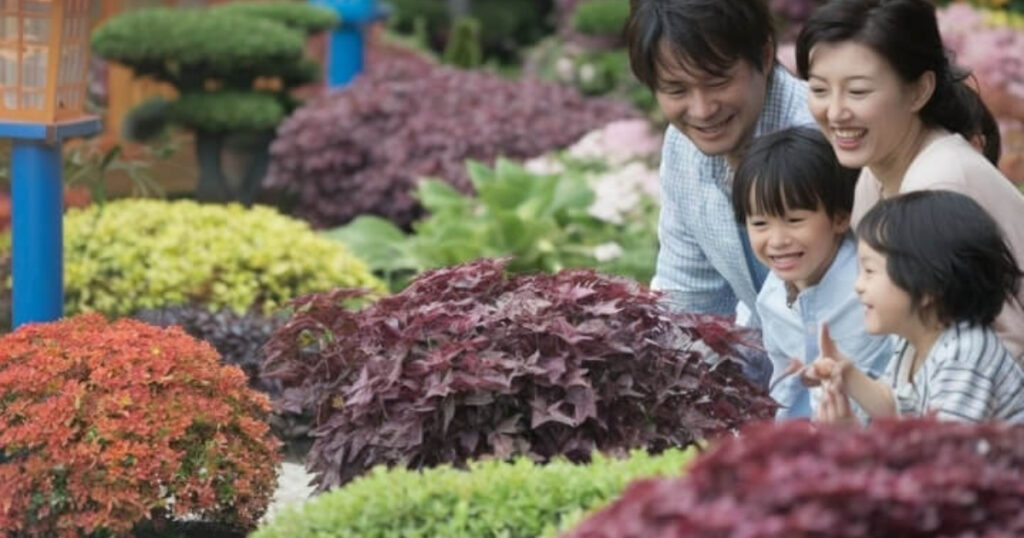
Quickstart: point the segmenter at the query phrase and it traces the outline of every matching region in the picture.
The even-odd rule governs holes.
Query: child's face
[[[904,335],[911,321],[917,318],[914,314],[910,295],[891,280],[887,271],[887,258],[862,241],[858,241],[859,273],[854,287],[865,309],[865,328],[869,334],[891,334]]]
[[[796,209],[788,210],[781,216],[754,214],[746,216],[746,226],[754,253],[778,278],[792,284],[799,290],[817,284],[828,269],[849,226],[849,218],[845,215],[830,217],[822,208],[816,210]],[[757,203],[750,206],[757,207]]]

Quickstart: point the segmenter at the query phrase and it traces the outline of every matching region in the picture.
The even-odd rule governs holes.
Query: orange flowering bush
[[[235,366],[221,366],[216,352],[207,344],[190,337],[177,328],[163,329],[132,320],[107,321],[99,314],[88,314],[53,323],[29,325],[0,338],[0,528],[17,536],[121,536],[130,534],[136,524],[156,524],[187,514],[242,530],[252,529],[267,507],[276,484],[277,446],[265,422],[270,406],[266,396],[247,388],[245,375]]]

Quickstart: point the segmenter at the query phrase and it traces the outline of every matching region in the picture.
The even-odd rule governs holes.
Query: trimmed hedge
[[[370,275],[364,262],[350,254],[344,246],[314,233],[307,224],[287,217],[265,207],[246,209],[238,205],[202,205],[189,201],[167,202],[140,199],[119,201],[70,212],[65,216],[65,302],[68,315],[93,309],[109,316],[126,316],[142,309],[185,304],[201,304],[213,311],[228,307],[240,313],[253,309],[266,313],[301,295],[341,287],[362,287],[383,291],[383,285]]]
[[[337,14],[330,10],[310,4],[299,2],[234,2],[215,6],[209,10],[214,13],[222,13],[247,16],[274,21],[306,33],[312,33],[327,30],[336,26],[341,22]]]
[[[301,58],[305,45],[303,33],[289,28],[282,24],[255,17],[239,17],[227,12],[212,10],[185,10],[173,8],[149,8],[123,13],[101,25],[93,34],[91,44],[98,56],[126,64],[145,74],[168,75],[162,78],[173,80],[187,79],[190,71],[200,71],[207,76],[235,77],[241,72],[261,72],[264,65],[276,63],[295,62]]]
[[[176,100],[169,102],[167,113],[171,121],[199,130],[218,132],[241,130],[262,131],[275,129],[285,117],[287,113],[279,98],[274,94],[259,92],[223,91],[225,92],[196,92],[184,94]]]
[[[468,471],[442,467],[420,472],[403,469],[376,468],[371,474],[345,487],[322,495],[300,506],[277,515],[271,524],[258,530],[251,538],[342,538],[371,538],[441,537],[448,538],[534,538],[542,535],[551,536],[562,527],[617,496],[630,481],[642,477],[679,475],[695,451],[670,450],[654,457],[640,450],[633,452],[627,460],[596,455],[589,465],[575,465],[560,459],[540,466],[522,457],[510,463],[494,460],[472,462]]]

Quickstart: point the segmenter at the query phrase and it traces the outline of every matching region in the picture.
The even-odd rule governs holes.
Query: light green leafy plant
[[[597,455],[589,465],[575,465],[559,459],[542,466],[523,458],[510,463],[492,460],[471,463],[469,471],[443,467],[423,471],[377,468],[367,476],[276,516],[272,523],[253,534],[251,538],[342,538],[397,538],[426,537],[464,538],[534,538],[544,535],[553,537],[559,529],[617,496],[629,482],[642,477],[679,475],[695,453],[693,449],[681,451],[674,449],[655,456],[637,450],[624,460]]]
[[[512,273],[555,272],[564,268],[591,267],[603,272],[631,277],[645,283],[651,278],[657,247],[654,212],[643,208],[620,224],[604,221],[590,213],[595,197],[586,175],[594,171],[581,166],[570,167],[557,175],[535,174],[510,161],[500,159],[494,168],[475,162],[467,164],[476,195],[464,195],[440,180],[423,180],[416,194],[430,215],[413,224],[414,235],[407,235],[389,221],[373,216],[360,217],[344,227],[328,232],[328,236],[345,243],[396,289],[402,288],[412,276],[428,269],[456,264],[483,257],[514,257],[508,268]]]
[[[383,285],[370,274],[364,262],[354,257],[342,245],[318,236],[306,223],[281,215],[266,207],[244,208],[238,204],[202,205],[189,201],[168,202],[135,199],[118,201],[69,212],[65,217],[65,301],[67,314],[95,310],[110,316],[127,316],[140,309],[192,303],[206,305],[212,310],[230,308],[240,313],[253,308],[265,313],[300,295],[341,287],[363,287],[380,291]]]

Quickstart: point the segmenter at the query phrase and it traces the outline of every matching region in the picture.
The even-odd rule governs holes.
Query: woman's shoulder
[[[934,135],[918,153],[905,173],[900,192],[941,188],[964,191],[969,184],[976,185],[984,177],[1006,181],[1001,172],[986,159],[982,153],[959,134],[942,131]]]

